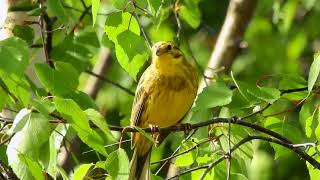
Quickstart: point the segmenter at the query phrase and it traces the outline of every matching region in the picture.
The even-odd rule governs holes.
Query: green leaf
[[[195,179],[200,179],[200,178],[206,169],[198,169],[200,170],[192,171],[191,174],[191,178],[192,180]],[[212,180],[215,178],[211,176],[210,173],[207,173],[203,180]]]
[[[319,75],[320,69],[320,53],[316,53],[314,56],[314,60],[312,64],[311,65],[308,78],[308,89],[309,93],[311,92],[315,83],[316,82]]]
[[[55,129],[50,136],[49,145],[49,156],[48,161],[46,165],[47,172],[55,179],[59,173],[60,173],[59,168],[57,165],[57,159],[59,150],[64,137],[66,136],[67,132],[68,125],[63,124],[59,124]]]
[[[13,134],[22,130],[25,125],[30,118],[31,116],[31,110],[29,109],[23,108],[25,109],[21,109],[16,116],[13,122],[12,127],[11,127],[9,132],[11,133],[9,134]]]
[[[248,93],[247,89],[252,88],[254,88],[255,87],[246,83],[247,82],[238,81],[234,78],[233,73],[231,70],[231,77],[234,83],[238,90],[238,91],[242,96],[249,104],[248,106],[251,106],[260,102],[257,98],[249,93]],[[242,98],[237,97],[237,100],[239,100]],[[242,104],[243,102],[241,103],[242,105],[247,106],[244,104],[246,103]]]
[[[297,0],[288,0],[284,5],[282,9],[283,20],[284,20],[282,25],[281,23],[280,29],[283,31],[281,32],[287,33],[289,31],[295,16],[299,1]]]
[[[220,81],[216,81],[218,82],[213,83],[204,89],[198,97],[195,103],[196,103],[196,109],[209,108],[211,108],[219,106],[223,106],[229,104],[232,100],[232,90],[229,89],[224,82]]]
[[[130,13],[126,12],[122,13],[123,12],[116,12],[118,13],[113,13],[108,16],[106,20],[106,22],[105,31],[110,40],[117,44],[117,36],[124,31],[128,30],[138,35],[140,35],[140,30],[139,25],[137,21]]]
[[[149,56],[149,51],[145,41],[140,35],[140,30],[139,25],[136,19],[130,13],[126,12],[124,13],[119,12],[111,14],[106,21],[105,31],[109,39],[115,44],[116,54],[117,59],[122,67],[135,79],[137,79],[137,76],[141,69],[145,64]]]
[[[307,82],[303,77],[298,74],[284,74],[281,79],[279,83],[279,89],[286,90],[290,89],[303,88],[307,86]]]
[[[195,161],[198,153],[198,149],[196,147],[194,150],[190,151],[187,153],[181,155],[176,158],[175,166],[176,165],[178,167],[184,167],[192,165]],[[191,141],[184,141],[182,145],[178,152],[178,154],[183,152],[191,148],[192,148],[197,145],[195,142]]]
[[[289,139],[295,143],[301,143],[304,137],[301,132],[295,125],[289,122],[284,121],[286,120],[281,120],[275,117],[269,117],[265,120],[264,127],[279,133],[285,137]]]
[[[1,86],[0,87],[0,100],[1,98],[0,105],[0,113],[7,102],[8,97],[4,90],[3,90]]]
[[[146,138],[153,143],[155,143],[154,140],[151,135],[146,132],[143,130],[142,129],[142,128],[135,126],[134,128],[142,135]]]
[[[306,137],[311,138],[313,133],[314,133],[314,129],[313,127],[312,129],[313,125],[314,120],[313,122],[313,116],[308,117],[305,121],[305,131]]]
[[[129,159],[124,149],[123,149],[120,148],[115,151],[109,154],[109,155],[107,158],[106,163],[105,165],[108,172],[111,175],[112,179],[118,180],[127,179],[128,179],[129,175]]]
[[[36,73],[39,79],[44,86],[51,92],[56,95],[60,95],[61,96],[66,94],[76,89],[78,85],[78,78],[79,74],[77,72],[70,64],[62,62],[57,62],[56,65],[56,69],[51,68],[48,64],[36,64],[35,67]]]
[[[288,59],[292,61],[290,62],[294,61],[299,58],[305,48],[307,44],[307,34],[303,32],[300,32],[292,38],[292,39],[288,44],[287,51]],[[297,64],[298,66],[298,63]]]
[[[258,98],[271,104],[275,101],[279,99],[280,97],[280,91],[278,89],[265,87],[254,87],[246,90],[252,95]]]
[[[93,24],[94,27],[96,20],[99,9],[100,0],[92,0],[92,12]]]
[[[306,162],[307,167],[309,172],[310,178],[310,180],[318,180],[320,176],[320,172],[319,169],[316,168],[311,165],[310,163]],[[313,158],[317,161],[319,162],[320,160],[319,156],[316,155],[316,156],[313,155],[317,153],[314,148],[310,148],[307,153],[311,156],[315,156]],[[317,148],[320,149],[320,147],[318,144]]]
[[[275,167],[273,167],[273,163],[274,161],[272,156],[268,153],[264,151],[260,150],[259,150],[254,153],[254,154],[249,171],[249,179],[269,180],[272,179],[273,179],[273,171]]]
[[[6,77],[12,73],[16,74],[18,76],[24,75],[23,74],[28,64],[29,57],[29,53],[28,46],[26,42],[16,37],[11,37],[13,38],[9,38],[2,41],[0,41],[0,77],[4,76],[5,77]]]
[[[117,37],[118,43],[115,47],[116,49],[116,55],[119,62],[122,67],[135,79],[137,79],[137,76],[143,66],[147,61],[149,57],[149,51],[147,47],[146,43],[144,39],[138,35],[132,32],[133,31],[126,30],[118,35]]]
[[[192,116],[190,120],[190,122],[195,123],[208,120],[212,115],[212,111],[209,109],[204,109],[195,107],[193,108],[192,109]]]
[[[70,22],[71,21],[72,23],[72,18],[70,18],[70,17],[63,7],[60,0],[48,0],[47,3],[47,8],[49,15],[56,16],[64,25],[68,25]]]
[[[98,109],[97,105],[96,105],[94,100],[87,94],[83,92],[79,91],[75,92],[72,92],[64,96],[65,98],[69,98],[75,101],[81,108],[82,109],[86,109],[90,108],[98,110]]]
[[[293,124],[293,122],[286,122],[285,120],[281,120],[275,117],[269,117],[265,120],[264,127],[268,129],[276,132],[287,138],[293,142],[296,143],[302,143],[304,139],[304,136],[298,128],[296,124]],[[273,143],[271,143],[271,146],[274,148],[275,152],[275,158],[277,158],[282,155],[288,152],[287,148],[286,150],[285,148]]]
[[[192,0],[184,0],[185,4],[180,6],[179,13],[180,17],[186,22],[193,28],[195,29],[196,28],[200,25],[200,21],[201,15],[200,10],[196,1]]]
[[[93,164],[83,164],[79,166],[75,171],[73,177],[73,179],[77,180],[77,179],[81,180],[79,179],[85,179],[89,177],[86,177],[87,173],[93,166]]]
[[[127,1],[129,0],[110,0],[111,3],[113,7],[117,8],[115,9],[123,10],[129,2]]]
[[[158,10],[161,5],[161,1],[147,0],[148,4],[148,6],[150,10],[151,11],[153,16],[155,16]]]
[[[0,83],[5,85],[4,87],[14,96],[18,99],[19,102],[16,103],[20,103],[24,106],[27,106],[29,102],[31,97],[30,86],[28,82],[24,77],[20,77],[14,74],[9,75],[11,76],[5,76],[0,78]],[[0,75],[1,77],[1,73],[0,71]],[[2,86],[1,89],[3,88]]]
[[[108,125],[104,117],[97,111],[93,109],[88,109],[84,111],[88,119],[91,121],[99,128],[108,136],[111,135],[110,132],[110,128],[109,130]]]
[[[47,99],[40,99],[34,98],[30,103],[33,107],[34,108],[39,111],[42,115],[46,116],[48,119],[52,117],[50,116],[48,115],[53,112],[55,110],[55,106],[53,102],[52,104],[52,101]]]
[[[74,101],[70,99],[54,98],[54,102],[57,110],[61,115],[64,118],[70,123],[72,128],[74,129],[81,140],[90,147],[97,151],[103,155],[107,156],[107,153],[104,147],[103,148],[104,143],[103,139],[101,137],[97,132],[90,128],[89,122],[85,114],[81,109]]]
[[[57,168],[59,172],[63,179],[64,180],[69,180],[68,175],[63,168],[62,168],[58,166],[57,167]]]
[[[19,158],[19,155],[22,155],[31,159],[36,162],[38,162],[42,151],[44,146],[49,140],[50,128],[49,121],[42,115],[38,113],[32,113],[30,117],[23,128],[13,136],[8,146],[7,151],[8,160],[9,164],[14,172],[18,178],[23,179],[33,179],[34,172],[30,172],[29,166],[24,161]],[[35,166],[31,168],[36,168]],[[34,166],[34,164],[31,165]]]
[[[44,180],[45,178],[41,168],[40,164],[33,160],[22,154],[18,154],[18,158],[19,158],[21,162],[25,163],[25,164],[28,168],[28,170],[36,180]]]
[[[89,66],[89,62],[99,50],[100,46],[99,40],[96,33],[90,28],[77,32],[75,34],[71,34],[67,36],[64,40],[55,47],[52,50],[50,54],[51,58],[56,61],[61,61],[69,63],[73,65],[78,72],[81,72],[85,70]]]
[[[20,38],[24,40],[29,44],[27,45],[31,45],[33,44],[34,36],[34,31],[30,26],[22,25],[15,25],[12,31],[14,35],[15,36]]]

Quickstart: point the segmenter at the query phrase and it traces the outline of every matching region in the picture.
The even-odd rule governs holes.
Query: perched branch
[[[235,145],[234,145],[230,151],[233,152],[237,149],[241,147],[241,145],[253,140],[258,140],[258,139],[266,141],[280,145],[295,152],[296,153],[303,159],[309,162],[314,167],[318,169],[320,169],[320,163],[318,162],[313,158],[304,152],[299,149],[300,148],[295,147],[295,144],[287,143],[273,138],[261,136],[247,136]],[[229,155],[225,154],[213,162],[207,165],[205,165],[190,169],[184,172],[173,177],[168,178],[171,179],[173,179],[185,174],[201,169],[206,169],[203,173],[200,179],[203,179],[210,170],[224,160],[228,158],[228,156]]]
[[[236,124],[248,127],[264,133],[280,140],[288,143],[292,143],[290,140],[275,132],[258,125],[250,122],[245,121],[241,118],[235,117],[229,118],[225,118],[215,117],[209,120],[194,124],[181,124],[164,128],[160,128],[156,129],[157,131],[162,132],[172,132],[185,131],[186,127],[190,128],[191,130],[194,129],[198,129],[198,128],[207,126],[213,124],[223,123],[227,123]],[[121,127],[117,126],[109,125],[110,130],[116,131],[120,131],[120,132],[125,128],[127,133],[128,132],[138,132],[138,130],[133,127]],[[141,128],[146,132],[151,132],[151,128]]]

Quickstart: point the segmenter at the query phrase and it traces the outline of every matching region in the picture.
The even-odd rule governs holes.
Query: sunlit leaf
[[[278,89],[265,87],[253,87],[246,90],[252,95],[258,98],[271,104],[275,101],[280,98],[280,91]]]
[[[195,161],[197,156],[198,150],[199,149],[195,148],[193,150],[181,155],[176,158],[175,165],[179,167],[183,167],[192,165]],[[196,142],[190,141],[186,141],[185,143],[184,141],[179,150],[178,153],[181,153],[190,149],[191,148],[195,147],[197,145]]]
[[[22,163],[23,162],[28,168],[28,171],[32,174],[33,178],[37,180],[44,180],[45,178],[41,168],[40,164],[26,156],[22,154],[18,154],[18,157]]]
[[[89,66],[89,62],[98,51],[100,47],[99,39],[98,38],[96,32],[95,32],[90,28],[85,29],[85,30],[69,34],[67,37],[65,37],[63,41],[56,46],[54,47],[50,53],[51,58],[56,61],[61,61],[72,64],[75,69],[79,72],[85,71],[88,66]]]
[[[93,25],[94,27],[96,20],[99,8],[100,0],[92,0],[92,11]]]
[[[110,128],[109,130],[108,125],[104,117],[97,111],[93,109],[88,109],[84,111],[88,119],[91,121],[99,128],[106,134],[104,135],[110,135]]]
[[[320,72],[320,53],[316,53],[318,54],[315,54],[313,63],[311,65],[309,73],[308,82],[308,89],[309,93],[311,92],[314,86],[314,85],[316,82]]]
[[[28,46],[26,42],[16,37],[11,37],[13,38],[9,38],[2,41],[0,41],[0,77],[2,76],[6,76],[6,77],[12,73],[16,74],[17,76],[21,76],[24,72],[24,71],[28,64],[29,56]]]
[[[77,134],[82,141],[90,147],[97,151],[103,155],[107,156],[107,153],[104,147],[103,148],[104,141],[103,139],[97,132],[90,128],[89,122],[85,114],[81,109],[74,101],[70,99],[54,98],[54,102],[56,106],[56,108],[63,118],[65,118],[70,123],[72,128],[77,132]]]
[[[139,25],[136,19],[128,12],[124,13],[118,12],[119,13],[114,13],[109,16],[106,21],[105,31],[108,37],[115,45],[117,59],[122,67],[135,79],[137,79],[137,76],[141,69],[144,65],[149,57],[149,51],[145,41],[140,35],[140,30]]]
[[[56,65],[56,69],[51,68],[48,64],[36,64],[35,67],[36,73],[42,84],[51,92],[56,95],[64,95],[76,89],[78,84],[78,77],[79,75],[75,69],[70,64],[62,62],[57,62]]]
[[[226,105],[230,103],[232,99],[232,90],[231,90],[226,86],[224,82],[220,81],[219,81],[209,85],[209,86],[204,89],[198,97],[195,103],[196,103],[196,109],[207,108],[212,108],[214,107]]]
[[[44,145],[49,141],[50,129],[49,121],[42,115],[38,113],[32,113],[30,117],[22,129],[13,136],[9,144],[7,149],[7,153],[9,164],[13,170],[16,175],[21,179],[32,179],[35,172],[29,172],[34,170],[29,168],[36,168],[35,170],[36,172],[37,167],[29,167],[18,155],[22,155],[31,159],[36,162],[38,162]]]
[[[73,177],[73,179],[86,179],[89,177],[86,177],[86,176],[88,172],[91,168],[94,165],[92,164],[83,164],[79,166],[75,171]]]
[[[115,151],[109,154],[109,155],[107,158],[106,163],[105,165],[108,172],[111,175],[112,179],[119,180],[124,179],[128,179],[129,173],[129,159],[126,153],[123,149],[120,148]]]
[[[200,25],[200,16],[201,14],[197,3],[195,2],[197,1],[190,0],[186,0],[184,5],[181,5],[179,10],[179,14],[183,20],[187,22],[191,27],[195,29],[196,28]]]
[[[29,109],[23,108],[25,109],[20,110],[16,116],[14,120],[11,128],[10,129],[10,134],[16,133],[17,132],[23,129],[23,128],[31,116],[31,110]]]

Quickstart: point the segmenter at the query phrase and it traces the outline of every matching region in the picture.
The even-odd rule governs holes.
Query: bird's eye
[[[171,50],[172,48],[171,44],[170,46],[169,44],[167,47],[168,50]]]

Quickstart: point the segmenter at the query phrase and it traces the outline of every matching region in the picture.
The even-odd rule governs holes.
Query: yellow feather
[[[157,42],[152,49],[152,63],[143,74],[138,84],[131,114],[131,126],[146,127],[150,125],[155,125],[161,127],[168,127],[177,124],[185,115],[191,107],[196,96],[198,85],[198,78],[195,70],[185,59],[181,51],[171,42]],[[133,133],[132,138],[132,146],[135,150],[133,159],[132,157],[130,179],[148,179],[150,173],[146,169],[150,168],[143,164],[149,164],[149,158],[152,146],[152,143],[148,141],[145,137],[137,133]]]

